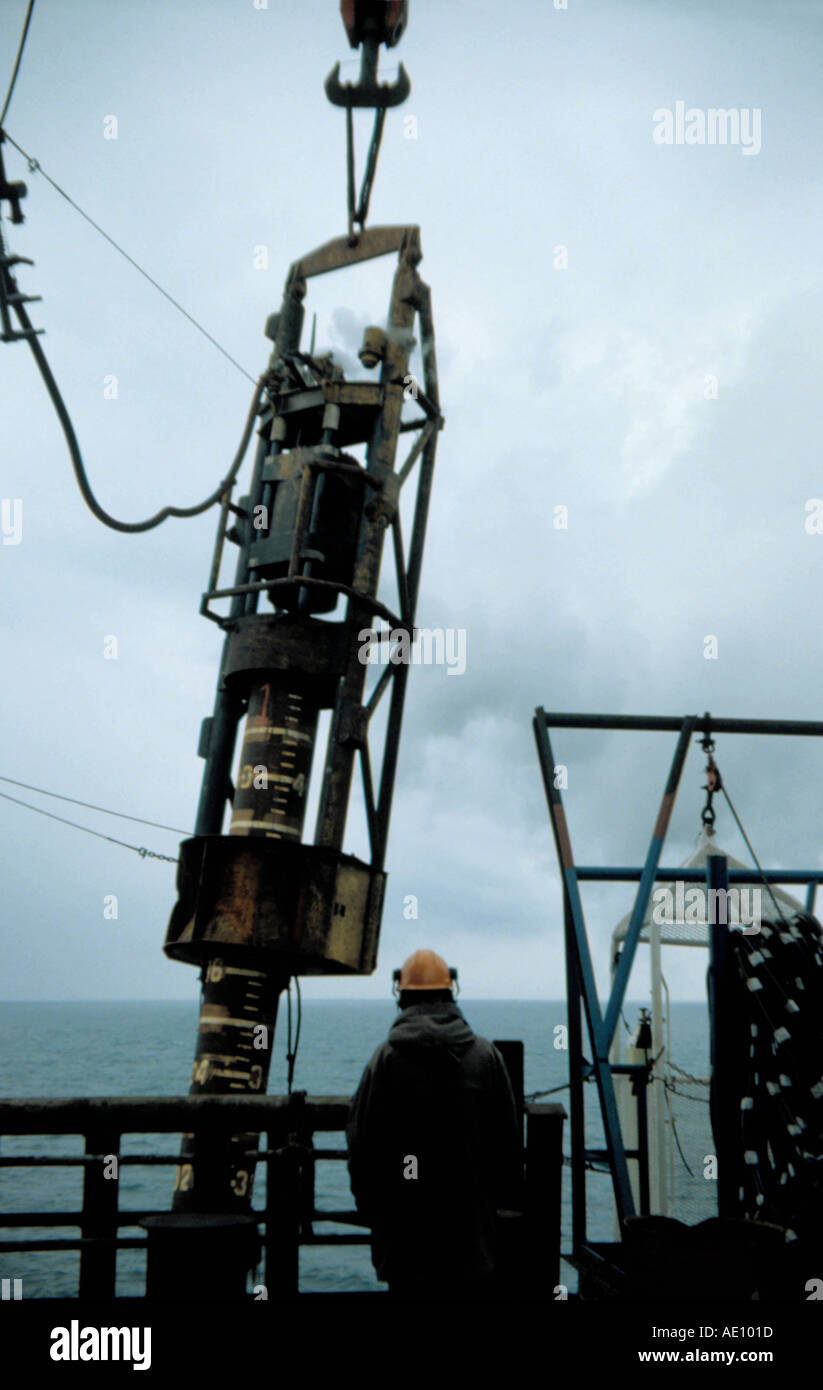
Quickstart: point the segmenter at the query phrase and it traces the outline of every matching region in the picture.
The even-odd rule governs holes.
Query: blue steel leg
[[[611,1045],[617,1025],[645,914],[658,866],[685,760],[696,721],[696,715],[684,719],[649,848],[634,907],[612,987],[604,1025],[604,1046],[607,1051]]]
[[[554,762],[543,710],[537,710],[533,726],[552,827],[565,887],[565,894],[572,920],[573,940],[593,1054],[594,1073],[597,1084],[618,1218],[621,1224],[635,1211],[608,1055],[608,1043],[603,1046],[603,1024],[587,937],[578,883],[560,791],[555,785]]]
[[[575,1252],[586,1242],[585,1110],[584,1106],[582,1028],[580,983],[575,949],[573,920],[567,895],[564,891],[564,917],[569,1065],[569,1093],[571,1148],[572,1202],[572,1245]]]

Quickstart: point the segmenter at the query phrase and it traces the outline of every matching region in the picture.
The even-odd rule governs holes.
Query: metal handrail
[[[83,1208],[45,1212],[0,1212],[0,1229],[31,1228],[77,1228],[80,1235],[0,1239],[0,1254],[80,1250],[80,1295],[114,1296],[117,1250],[147,1248],[147,1237],[123,1236],[120,1230],[137,1227],[146,1217],[166,1214],[148,1208],[129,1210],[119,1206],[119,1182],[99,1180],[100,1164],[114,1156],[124,1166],[178,1166],[180,1153],[121,1154],[122,1137],[132,1134],[202,1132],[227,1135],[248,1130],[268,1136],[266,1145],[250,1147],[247,1154],[264,1164],[266,1177],[264,1206],[250,1211],[261,1227],[267,1281],[274,1262],[286,1264],[294,1255],[281,1230],[275,1231],[273,1189],[274,1171],[282,1156],[282,1142],[296,1129],[303,1137],[344,1131],[350,1098],[341,1096],[304,1097],[301,1092],[293,1096],[99,1097],[63,1099],[13,1099],[0,1101],[0,1136],[75,1135],[84,1138],[85,1153],[64,1155],[20,1154],[0,1157],[1,1169],[84,1168]],[[313,1178],[316,1161],[344,1161],[347,1149],[308,1147],[298,1153],[297,1170],[308,1170],[311,1196],[308,1221],[293,1232],[296,1245],[365,1245],[370,1238],[357,1211],[325,1213],[314,1206]],[[314,1221],[338,1223],[362,1229],[326,1234],[313,1231]]]
[[[251,1133],[255,1147],[248,1150],[266,1170],[263,1205],[249,1212],[259,1226],[265,1264],[264,1281],[271,1294],[298,1293],[298,1251],[301,1246],[367,1245],[372,1237],[358,1211],[317,1209],[314,1198],[314,1175],[317,1161],[346,1161],[347,1148],[313,1148],[314,1134],[344,1132],[351,1100],[343,1096],[308,1096],[298,1091],[291,1096],[108,1097],[0,1100],[0,1136],[77,1135],[84,1139],[85,1153],[64,1155],[8,1154],[0,1160],[2,1168],[61,1167],[84,1170],[83,1201],[81,1210],[0,1212],[0,1228],[79,1229],[79,1235],[0,1239],[0,1253],[80,1251],[79,1292],[81,1298],[115,1296],[117,1251],[148,1248],[149,1237],[123,1236],[120,1232],[169,1213],[146,1209],[124,1209],[119,1206],[119,1181],[103,1179],[100,1164],[113,1156],[125,1166],[179,1165],[180,1153],[121,1154],[122,1138],[132,1134],[208,1133],[212,1136]],[[558,1281],[563,1107],[558,1104],[526,1103],[525,1175],[532,1239],[528,1259],[531,1280],[550,1285]],[[317,1232],[314,1223],[344,1226],[345,1231]],[[257,1135],[266,1136],[259,1148]]]

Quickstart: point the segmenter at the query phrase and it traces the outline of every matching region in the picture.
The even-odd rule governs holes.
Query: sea
[[[186,1095],[198,1022],[198,1002],[0,1003],[0,1095],[4,1098]],[[385,1037],[397,1012],[393,1001],[305,1000],[293,1086],[314,1095],[352,1095],[367,1060]],[[462,1012],[476,1033],[493,1040],[521,1039],[525,1046],[525,1093],[552,1091],[546,1099],[567,1102],[568,1056],[556,1027],[566,1023],[565,1001],[460,1000]],[[704,1159],[712,1150],[707,1088],[684,1078],[668,1094],[668,1112],[674,1125],[673,1164],[674,1216],[691,1223],[716,1214],[715,1183],[704,1178]],[[22,1168],[0,1167],[0,1210],[3,1214],[81,1209],[82,1168]],[[379,1290],[367,1247],[313,1246],[301,1248],[300,1287],[307,1292]],[[23,1297],[66,1297],[77,1292],[79,1253],[72,1251],[4,1252],[0,1248],[0,1277],[22,1280]],[[706,1003],[673,1003],[671,1007],[671,1057],[690,1077],[708,1077],[708,1019]],[[120,1170],[120,1208],[134,1213],[169,1209],[172,1168],[124,1165]],[[609,1175],[593,1170],[587,1176],[588,1235],[591,1240],[614,1240],[614,1209]],[[328,1160],[317,1163],[316,1202],[318,1210],[353,1209],[345,1162]],[[5,1159],[31,1153],[65,1156],[83,1152],[78,1136],[0,1136],[0,1151]],[[145,1253],[138,1250],[118,1251],[117,1294],[139,1296],[145,1289]],[[280,1010],[268,1093],[286,1092],[285,1009]],[[124,1136],[122,1153],[176,1152],[177,1137],[151,1134]],[[594,1083],[585,1084],[588,1147],[604,1146]],[[571,1182],[567,1163],[562,1180],[562,1250],[571,1245]],[[3,1227],[0,1240],[76,1236],[78,1231]],[[576,1273],[563,1261],[560,1276],[572,1294],[576,1288]],[[318,1147],[343,1147],[344,1136],[319,1135]],[[623,1016],[634,1028],[638,1008],[626,1003]],[[315,1230],[331,1233],[345,1228],[317,1222]],[[255,1191],[255,1205],[262,1203],[262,1174]],[[120,1234],[139,1237],[145,1234],[135,1225]],[[569,1154],[569,1133],[564,1124],[564,1152]]]

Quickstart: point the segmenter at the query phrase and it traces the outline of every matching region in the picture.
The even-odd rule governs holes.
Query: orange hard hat
[[[430,950],[423,949],[416,951],[408,957],[399,971],[395,971],[395,980],[400,991],[411,990],[429,990],[452,989],[453,982],[456,977],[456,971],[450,969],[442,957]]]

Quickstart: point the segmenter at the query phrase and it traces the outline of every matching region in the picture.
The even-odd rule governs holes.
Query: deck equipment
[[[665,1045],[660,997],[632,1042],[632,1061],[620,1061],[615,1042],[630,973],[644,933],[658,959],[652,961],[652,980],[660,981],[659,949],[664,936],[650,928],[649,907],[655,884],[703,885],[714,901],[727,900],[730,886],[757,885],[768,895],[769,917],[782,923],[789,938],[803,939],[809,984],[819,991],[823,960],[819,926],[811,916],[823,870],[744,868],[711,845],[703,846],[702,863],[675,868],[661,866],[662,851],[690,741],[699,732],[710,755],[715,735],[823,736],[823,722],[772,720],[550,713],[538,707],[532,723],[562,880],[567,983],[572,1195],[572,1249],[566,1257],[581,1273],[581,1289],[608,1295],[643,1288],[643,1277],[655,1263],[681,1261],[683,1283],[668,1281],[672,1297],[688,1296],[688,1281],[697,1267],[713,1267],[722,1296],[732,1296],[735,1278],[779,1282],[782,1265],[775,1255],[775,1240],[783,1259],[785,1242],[798,1241],[800,1262],[787,1277],[795,1288],[782,1296],[803,1298],[803,1260],[809,1260],[808,1276],[821,1252],[819,1229],[796,1230],[776,1224],[777,1205],[771,1203],[772,1220],[739,1222],[752,1214],[752,1199],[741,1185],[740,1166],[748,1164],[745,1136],[749,1109],[762,1114],[769,1103],[765,1093],[740,1095],[740,978],[749,944],[757,939],[719,919],[705,922],[709,953],[708,1003],[712,1072],[712,1113],[717,1174],[717,1217],[723,1228],[693,1227],[695,1262],[677,1253],[688,1229],[668,1217],[659,1123],[650,1130],[657,1150],[650,1160],[649,1087],[655,1106],[662,1104]],[[679,735],[643,866],[576,866],[549,730],[573,728],[597,731],[654,731]],[[579,887],[586,882],[638,882],[634,908],[615,934],[608,1002],[601,1008]],[[586,1171],[604,1163],[611,1179],[620,1241],[612,1244],[590,1240],[587,1229]],[[795,1107],[795,1162],[811,1175],[821,1167],[823,1076],[819,1077],[813,1121],[807,1103]],[[587,1141],[583,1084],[592,1078],[595,1082],[606,1148],[596,1148]],[[627,1145],[616,1090],[622,1076],[633,1081],[636,1109]],[[807,884],[805,911],[798,916],[799,904],[772,884]],[[792,1044],[792,1020],[779,1019],[775,1045]],[[809,1088],[808,1066],[800,1060],[794,1070]],[[798,1199],[808,1211],[812,1176]],[[716,774],[707,783],[711,795],[723,788]],[[587,1024],[589,1060],[584,1053],[583,1014]]]
[[[386,877],[384,863],[408,669],[394,644],[412,641],[440,413],[430,290],[416,269],[422,257],[419,229],[414,225],[364,228],[367,195],[344,235],[299,258],[288,271],[281,307],[265,326],[273,348],[266,373],[254,469],[248,493],[235,502],[225,491],[203,613],[226,633],[213,715],[204,722],[200,746],[205,768],[194,836],[181,845],[177,896],[164,947],[170,957],[200,965],[204,992],[190,1094],[262,1094],[266,1089],[279,997],[293,976],[370,974],[375,969]],[[305,297],[311,280],[385,255],[398,258],[385,325],[367,327],[360,355],[364,377],[351,381],[331,354],[301,348]],[[239,1134],[226,1154],[186,1139],[175,1188],[175,1211],[224,1212],[249,1210],[257,1136]],[[351,172],[351,107],[376,106],[380,118],[404,93],[375,85],[378,44],[397,42],[405,20],[405,6],[343,6],[348,37],[364,47],[364,77],[355,89],[330,80],[332,101],[347,107]],[[360,764],[370,855],[368,861],[343,852],[355,762]],[[391,534],[398,609],[392,612],[377,596],[384,542]],[[416,470],[417,483],[408,552],[401,528],[401,492]],[[376,779],[370,735],[373,715],[391,693]],[[226,542],[238,550],[233,584],[221,585],[219,575]],[[304,825],[313,786],[320,786],[314,835]],[[316,747],[321,712],[331,712],[325,756]],[[400,437],[410,432],[414,441],[398,467]],[[411,371],[413,349],[419,344],[422,366],[419,376]],[[237,773],[230,774],[242,722]],[[227,804],[232,812],[228,833],[222,833]]]

